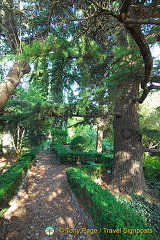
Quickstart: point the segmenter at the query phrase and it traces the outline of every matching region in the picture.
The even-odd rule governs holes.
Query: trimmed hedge
[[[55,153],[57,158],[60,163],[67,165],[71,165],[76,166],[77,162],[82,162],[80,163],[85,164],[86,161],[91,161],[97,163],[101,163],[106,164],[107,168],[110,169],[111,169],[112,163],[113,158],[100,153],[94,152],[87,152],[71,151],[67,149],[63,146],[62,145],[58,145],[51,148],[51,150]]]
[[[83,152],[86,146],[85,146],[87,141],[85,140],[87,139],[82,136],[78,136],[76,137],[71,140],[70,147],[72,151],[78,151]]]
[[[91,165],[87,165],[79,167],[83,170],[84,174],[85,173],[92,179],[100,178],[103,174],[103,171],[107,169],[108,169],[108,165],[106,164],[98,164],[95,166]]]
[[[32,165],[32,163],[34,159],[36,156],[36,152],[35,152],[31,151],[33,152],[28,152],[23,155],[22,156],[22,157],[17,160],[15,164],[10,167],[5,173],[0,176],[0,209],[1,209],[7,206],[9,201],[10,201],[15,194],[22,181],[22,180],[25,175],[27,171]]]
[[[67,178],[70,185],[72,189],[76,195],[81,201],[88,210],[92,217],[96,226],[99,231],[100,238],[104,240],[106,239],[113,240],[117,239],[128,240],[133,240],[156,239],[153,228],[147,225],[144,220],[141,216],[137,215],[136,211],[128,208],[125,204],[117,201],[115,196],[111,194],[108,190],[104,190],[98,185],[90,179],[88,175],[84,173],[82,169],[78,168],[73,168],[73,167],[67,170]],[[120,232],[115,233],[111,233],[112,230],[118,230],[118,228]],[[134,231],[140,231],[147,233],[136,233],[131,232]],[[110,228],[111,230],[106,230]]]

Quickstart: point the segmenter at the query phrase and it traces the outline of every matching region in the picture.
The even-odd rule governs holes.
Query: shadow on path
[[[67,182],[66,175],[66,167],[59,164],[56,160],[52,152],[40,151],[37,157],[36,165],[32,167],[25,178],[21,187],[18,193],[10,203],[11,206],[5,213],[0,224],[0,239],[7,240],[9,239],[14,240],[25,240],[29,239],[34,240],[46,240],[50,239],[59,240],[79,239],[90,240],[96,240],[100,238],[95,234],[90,234],[85,231],[85,229],[93,229],[95,228],[91,218],[87,216],[78,203]],[[52,226],[56,232],[51,236],[47,236],[44,230],[48,226]]]

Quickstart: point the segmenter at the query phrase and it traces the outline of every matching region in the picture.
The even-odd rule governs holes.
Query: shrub
[[[67,149],[62,145],[58,145],[51,148],[51,149],[56,155],[57,160],[62,164],[67,165],[72,165],[76,166],[77,159],[77,155]]]
[[[92,179],[99,178],[101,177],[104,170],[108,169],[108,165],[106,164],[98,164],[94,166],[92,165],[87,165],[79,167],[83,170],[84,174],[85,173]]]
[[[77,161],[78,162],[80,162],[83,164],[87,164],[84,162],[88,161],[91,161],[96,163],[105,164],[107,168],[111,170],[112,164],[112,162],[113,158],[105,154],[103,154],[95,152],[86,152],[74,151],[70,151],[63,146],[62,145],[58,145],[51,148],[51,150],[55,153],[57,158],[60,163],[67,165],[72,165],[76,166]]]
[[[76,196],[80,199],[91,215],[97,228],[99,229],[100,237],[101,239],[105,239],[116,240],[114,239],[132,240],[155,239],[155,233],[141,233],[133,234],[130,232],[134,229],[136,232],[140,229],[147,231],[154,231],[150,226],[146,224],[144,220],[141,216],[137,214],[135,210],[129,208],[123,203],[118,202],[115,196],[111,194],[108,190],[104,190],[98,185],[90,179],[88,175],[83,172],[81,168],[71,168],[67,170],[67,178],[70,185]],[[121,233],[107,233],[105,229],[121,229]],[[130,233],[125,233],[124,228],[128,232]]]
[[[143,159],[143,163],[144,173],[146,177],[146,178],[151,179],[153,179],[160,180],[160,157],[156,156],[147,156]]]
[[[15,164],[10,167],[5,173],[0,176],[0,204],[1,208],[6,207],[8,203],[12,198],[15,194],[17,190],[20,185],[23,178],[28,169],[31,167],[33,160],[35,157],[35,153],[31,153],[27,152],[29,153],[24,154],[21,158],[17,160]]]
[[[85,147],[86,143],[86,139],[85,138],[81,136],[78,136],[73,139],[72,140],[70,146],[71,150],[75,151],[79,151],[83,152],[86,146]]]
[[[68,132],[66,130],[56,129],[55,129],[52,134],[53,139],[54,143],[59,144],[66,144],[68,136]]]

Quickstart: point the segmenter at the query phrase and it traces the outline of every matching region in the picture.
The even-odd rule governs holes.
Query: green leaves
[[[13,196],[16,192],[17,188],[20,186],[22,179],[24,176],[27,170],[31,167],[33,159],[35,158],[35,152],[31,152],[27,154],[22,156],[22,158],[18,159],[16,163],[12,166],[6,172],[0,176],[0,204],[1,208],[6,206],[9,201]]]
[[[135,210],[135,208],[130,209],[128,205],[125,203],[117,201],[114,195],[113,195],[107,190],[103,190],[99,185],[94,182],[85,174],[81,168],[71,168],[67,170],[67,179],[72,189],[88,210],[92,217],[97,228],[105,229],[122,229],[121,233],[112,233],[101,231],[100,236],[101,239],[105,239],[116,240],[114,239],[132,240],[155,239],[155,235],[156,234],[152,233],[153,229],[150,225],[146,224],[143,218]],[[134,229],[147,229],[151,229],[151,233],[142,233],[136,234],[130,233]],[[128,230],[126,233],[124,229]]]
[[[144,172],[145,176],[147,179],[160,181],[160,157],[156,156],[145,156],[143,160],[143,164]]]

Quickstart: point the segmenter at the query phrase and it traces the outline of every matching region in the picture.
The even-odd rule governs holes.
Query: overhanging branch
[[[122,114],[119,112],[109,112],[101,114],[88,114],[84,115],[77,113],[60,113],[52,112],[52,116],[65,117],[81,117],[90,118],[103,117],[107,117],[109,115],[119,117],[121,117]]]
[[[153,83],[160,83],[160,76],[154,75],[152,75],[151,78],[150,82]]]
[[[136,101],[140,103],[140,104],[143,103],[147,96],[150,91],[154,89],[156,90],[160,90],[160,86],[158,86],[151,84],[150,86],[143,89],[143,92],[141,97],[137,99],[133,99]]]
[[[144,152],[158,153],[160,153],[160,150],[158,149],[154,149],[144,148]]]
[[[151,24],[160,25],[160,20],[150,19],[126,19],[125,21],[124,19],[124,24],[141,24],[139,25],[144,24]]]

